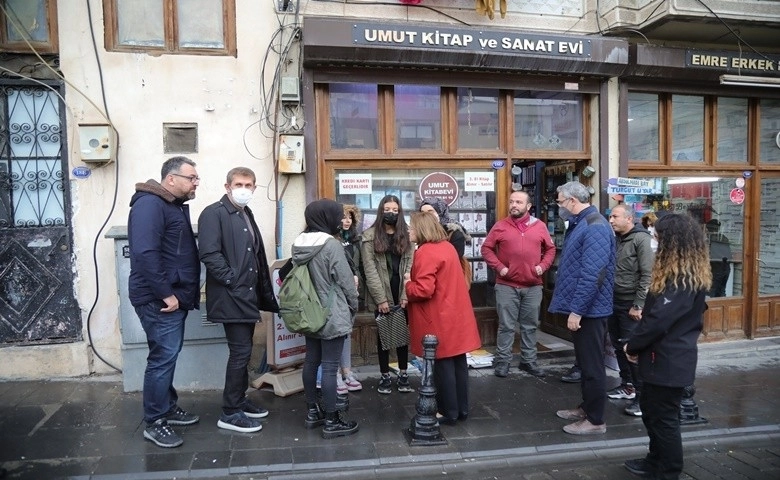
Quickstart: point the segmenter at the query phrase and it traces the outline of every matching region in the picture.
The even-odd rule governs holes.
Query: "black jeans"
[[[631,318],[628,313],[633,304],[632,302],[624,303],[619,303],[615,302],[613,306],[613,314],[608,317],[608,329],[610,337],[615,353],[620,371],[620,376],[623,383],[632,383],[637,391],[641,390],[641,386],[642,382],[639,373],[638,365],[628,361],[623,350],[624,344],[617,340],[629,338],[639,322]]]
[[[683,387],[666,387],[650,384],[645,384],[640,399],[640,407],[642,411],[642,419],[649,437],[649,451],[646,457],[648,464],[654,467],[655,473],[654,479],[677,480],[683,468],[683,450],[681,438],[679,416]]]
[[[310,404],[317,402],[316,382],[318,366],[322,365],[321,385],[323,409],[327,412],[331,413],[336,411],[337,381],[336,377],[338,370],[343,347],[347,335],[327,340],[306,336],[306,352],[303,369],[302,378],[306,402]]]
[[[606,400],[606,375],[604,361],[604,343],[606,327],[606,317],[582,317],[580,323],[580,329],[572,333],[576,360],[582,372],[581,382],[582,402],[580,406],[586,414],[586,418],[594,425],[604,424],[604,415]]]
[[[223,394],[223,414],[230,415],[242,411],[242,404],[245,400],[246,392],[249,384],[247,368],[250,360],[253,343],[253,336],[256,323],[223,323],[229,352],[229,356],[227,361]]]
[[[436,395],[438,412],[448,418],[454,420],[466,415],[469,411],[468,390],[468,369],[466,353],[452,357],[436,359],[434,366],[434,382],[436,389]]]

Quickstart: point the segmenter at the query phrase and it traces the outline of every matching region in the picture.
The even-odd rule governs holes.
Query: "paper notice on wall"
[[[360,194],[372,194],[372,176],[369,172],[368,174],[339,174],[338,178],[339,186],[339,195]]]
[[[473,192],[480,191],[495,191],[495,176],[493,172],[464,172],[464,190]]]

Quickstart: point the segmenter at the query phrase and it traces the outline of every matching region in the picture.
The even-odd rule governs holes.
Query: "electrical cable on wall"
[[[119,133],[113,124],[108,113],[103,77],[102,67],[99,59],[92,20],[92,14],[89,0],[86,3],[92,42],[98,66],[104,111],[99,107],[82,91],[70,82],[59,72],[48,64],[37,51],[34,46],[30,44],[27,31],[19,24],[18,17],[13,11],[9,13],[4,2],[0,2],[0,9],[16,30],[34,55],[52,72],[66,84],[83,97],[102,116],[117,135],[117,150],[119,143]],[[91,329],[91,318],[100,296],[100,287],[99,268],[97,258],[97,244],[103,231],[115,209],[118,192],[118,166],[119,160],[118,155],[114,163],[114,191],[110,210],[95,237],[92,250],[95,269],[95,278],[96,292],[95,299],[87,315],[86,326],[89,346],[97,358],[117,372],[122,373],[121,369],[112,364],[101,355],[93,343]],[[16,75],[43,85],[55,92],[68,110],[70,109],[65,100],[55,89],[35,79],[22,75],[17,72],[11,72]],[[96,168],[103,168],[105,165]]]

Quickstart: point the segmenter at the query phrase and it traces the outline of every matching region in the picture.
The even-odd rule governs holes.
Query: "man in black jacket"
[[[194,162],[186,157],[172,157],[162,165],[160,183],[152,179],[136,185],[136,192],[131,199],[128,223],[128,239],[130,255],[129,298],[145,332],[149,349],[143,387],[144,438],[163,448],[179,447],[184,441],[169,425],[189,425],[199,422],[199,417],[184,411],[177,405],[178,395],[172,384],[178,355],[183,345],[185,322],[188,311],[199,307],[200,262],[186,202],[194,197],[199,181]]]
[[[256,177],[252,169],[237,167],[228,172],[225,186],[226,194],[217,202],[205,208],[198,220],[200,260],[206,265],[206,301],[208,320],[223,324],[229,350],[223,394],[223,412],[217,424],[220,428],[246,433],[260,431],[263,427],[258,419],[268,416],[267,410],[252,403],[246,396],[249,382],[247,368],[251,355],[255,325],[260,319],[260,311],[278,312],[279,308],[274,295],[263,241],[251,210],[247,206],[255,189]]]

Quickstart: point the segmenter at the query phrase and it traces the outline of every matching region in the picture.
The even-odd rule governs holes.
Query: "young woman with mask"
[[[375,315],[388,313],[395,308],[406,309],[407,301],[402,282],[404,275],[410,272],[414,250],[408,236],[408,230],[399,198],[393,195],[387,195],[381,199],[374,224],[363,232],[361,243],[361,258],[367,288],[366,303],[368,308],[374,311]],[[392,393],[389,363],[389,350],[384,350],[377,333],[377,348],[381,377],[377,391],[382,394]],[[397,382],[397,390],[403,393],[412,392],[407,373],[408,357],[408,344],[396,348],[399,371]]]

